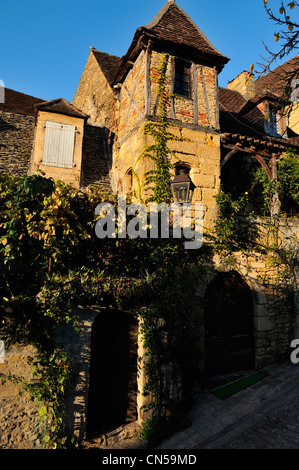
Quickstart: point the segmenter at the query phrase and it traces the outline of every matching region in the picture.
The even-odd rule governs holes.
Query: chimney
[[[251,73],[247,71],[244,71],[241,73],[234,79],[228,83],[227,88],[231,90],[237,91],[247,100],[252,99],[255,95],[255,88],[254,77]]]

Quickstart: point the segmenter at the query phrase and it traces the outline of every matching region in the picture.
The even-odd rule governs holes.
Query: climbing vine
[[[277,191],[280,203],[280,215],[297,216],[299,212],[299,160],[298,156],[294,151],[290,150],[283,154],[277,161],[277,181],[270,180],[263,169],[264,168],[259,168],[256,173],[255,178],[254,185],[261,185],[264,204],[263,205],[263,210],[265,215],[269,215],[271,211],[271,205],[272,199]]]
[[[154,163],[154,168],[145,172],[142,184],[143,189],[147,191],[151,191],[151,195],[147,197],[145,202],[169,203],[172,201],[171,180],[171,175],[174,169],[174,164],[169,160],[172,155],[179,163],[180,159],[177,156],[175,150],[170,148],[169,142],[189,140],[181,136],[170,131],[170,127],[180,132],[180,127],[170,123],[167,118],[167,112],[171,99],[174,95],[169,92],[166,81],[167,68],[169,60],[169,54],[163,53],[159,66],[152,75],[152,81],[157,84],[157,95],[158,101],[157,122],[147,122],[143,128],[145,134],[153,137],[154,143],[145,147],[136,162],[136,166],[139,161],[148,159]],[[136,172],[134,176],[138,179]]]
[[[193,291],[197,264],[184,248],[183,240],[99,239],[94,234],[96,219],[94,210],[98,203],[109,201],[117,206],[115,198],[91,187],[84,190],[77,190],[60,182],[56,183],[40,175],[32,177],[16,178],[0,174],[0,197],[1,201],[0,218],[0,336],[7,346],[17,343],[34,345],[37,350],[36,357],[29,360],[36,380],[32,383],[23,383],[24,387],[39,404],[39,416],[45,427],[44,444],[50,448],[69,446],[72,440],[65,435],[63,416],[65,391],[72,375],[72,361],[64,349],[53,341],[53,333],[57,327],[70,325],[80,333],[80,321],[74,314],[74,308],[78,305],[91,305],[124,311],[143,320],[143,335],[147,352],[146,371],[148,378],[147,392],[154,399],[149,401],[153,419],[174,416],[174,404],[167,399],[166,391],[161,380],[161,370],[171,361],[177,362],[183,371],[183,382],[192,381],[191,364],[197,356],[193,340],[196,318]],[[23,379],[2,374],[1,380]]]

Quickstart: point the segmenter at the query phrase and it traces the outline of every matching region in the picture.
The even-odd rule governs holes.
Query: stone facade
[[[34,357],[36,352],[34,346],[12,345],[5,352],[5,362],[0,365],[0,374],[6,376],[10,375],[22,381],[8,380],[3,384],[0,376],[0,449],[40,449],[44,447],[43,439],[44,425],[39,419],[38,404],[30,400],[28,393],[23,390],[23,382],[33,383],[35,379],[32,374],[32,367],[27,363],[28,357]]]
[[[110,129],[113,122],[113,114],[112,109],[114,98],[114,93],[109,83],[109,80],[113,74],[108,68],[112,61],[116,66],[120,62],[120,58],[99,52],[92,48],[72,102],[73,104],[84,112],[89,115],[89,123]]]
[[[217,72],[215,68],[192,63],[191,70],[193,87],[192,96],[188,98],[172,95],[169,102],[168,111],[168,120],[176,127],[170,127],[170,131],[186,140],[185,141],[169,143],[170,148],[176,152],[177,160],[172,156],[172,163],[181,163],[191,169],[189,175],[196,188],[193,195],[192,203],[203,202],[205,226],[210,227],[215,219],[216,215],[216,203],[214,198],[220,186],[220,144],[217,96]],[[119,116],[116,129],[116,137],[113,152],[113,191],[121,193],[126,193],[126,174],[133,167],[141,182],[146,171],[152,168],[152,162],[141,160],[136,163],[143,149],[154,142],[152,138],[144,133],[143,126],[152,119],[157,118],[157,71],[162,60],[163,54],[156,51],[142,50],[134,64],[121,85],[119,95]],[[168,61],[165,79],[167,93],[172,94],[172,77],[174,73],[174,65],[175,57],[170,55]]]
[[[12,113],[0,110],[0,172],[5,172],[14,176],[26,176],[28,171],[34,139],[35,121],[34,117],[30,115]]]

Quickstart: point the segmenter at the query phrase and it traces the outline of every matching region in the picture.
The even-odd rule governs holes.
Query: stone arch
[[[204,307],[204,327],[205,331],[204,364],[206,374],[224,373],[239,370],[253,369],[255,365],[254,326],[254,319],[253,296],[250,287],[241,274],[235,270],[230,270],[216,271],[213,278],[206,286],[204,298],[205,302]]]
[[[219,255],[215,255],[211,261],[207,266],[206,274],[203,282],[201,281],[198,286],[198,295],[203,298],[209,284],[219,272],[227,272],[231,270],[236,270],[240,273],[251,290],[253,302],[253,316],[254,332],[255,354],[255,361],[254,368],[258,369],[268,364],[272,363],[275,359],[270,357],[269,352],[264,350],[271,344],[271,334],[275,327],[275,318],[270,314],[268,296],[265,288],[259,281],[259,275],[263,273],[267,268],[267,264],[263,257],[251,255],[250,259],[240,253],[234,253],[234,263],[231,264],[223,261]],[[205,367],[204,355],[205,351],[205,334],[203,316],[203,308],[200,306],[200,329],[199,333],[200,337],[199,341],[201,354],[200,367],[201,371],[204,375]]]
[[[131,167],[126,171],[125,176],[125,192],[129,192],[132,191],[133,187],[133,169]]]
[[[175,171],[176,175],[178,175],[180,170],[182,169],[186,170],[187,174],[189,174],[191,170],[191,164],[187,162],[183,161],[182,161],[175,163]]]

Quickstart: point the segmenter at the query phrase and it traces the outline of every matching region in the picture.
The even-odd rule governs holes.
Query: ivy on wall
[[[196,328],[196,307],[194,289],[198,269],[196,261],[184,248],[184,240],[112,239],[100,239],[95,236],[94,230],[97,219],[93,211],[99,203],[108,200],[116,205],[116,197],[103,194],[97,189],[88,187],[84,190],[77,190],[60,182],[56,183],[40,175],[22,178],[16,178],[0,174],[0,262],[1,266],[0,285],[1,290],[0,307],[0,337],[8,345],[14,343],[34,344],[37,349],[37,357],[30,360],[38,383],[23,385],[40,404],[39,413],[46,426],[44,440],[48,447],[61,447],[70,445],[70,440],[66,438],[63,422],[64,402],[64,393],[71,376],[72,367],[71,360],[63,349],[53,342],[53,333],[56,327],[70,324],[80,332],[80,324],[73,312],[77,305],[106,307],[120,310],[142,319],[144,340],[147,351],[147,363],[148,385],[144,393],[154,397],[151,406],[151,417],[165,417],[173,414],[173,404],[168,401],[161,380],[161,369],[172,360],[179,364],[183,373],[183,382],[187,386],[196,371],[194,367],[198,353],[194,340]],[[1,375],[2,380],[17,379]],[[167,333],[167,347],[162,341]]]
[[[271,202],[274,195],[277,191],[280,203],[280,216],[298,216],[299,212],[299,159],[295,151],[289,150],[280,157],[277,161],[277,181],[270,180],[263,169],[264,168],[259,168],[255,176],[254,185],[259,184],[261,185],[264,204],[264,214],[269,215],[271,211]]]
[[[178,163],[181,160],[177,157],[176,151],[169,147],[169,142],[180,142],[189,140],[179,135],[181,128],[178,126],[170,123],[167,118],[170,101],[173,96],[168,89],[166,81],[167,69],[169,61],[169,54],[164,53],[161,57],[160,63],[154,74],[152,74],[152,81],[157,84],[157,97],[158,101],[157,122],[147,122],[143,128],[145,134],[153,137],[153,143],[145,147],[136,161],[136,166],[140,160],[144,161],[147,159],[153,162],[154,168],[145,172],[142,184],[140,184],[139,178],[136,172],[133,172],[140,188],[151,193],[147,197],[145,202],[167,203],[171,203],[173,199],[171,188],[171,176],[174,169],[174,164],[169,160],[172,156]],[[178,130],[176,134],[171,132],[170,128]],[[138,195],[141,197],[141,190]]]

